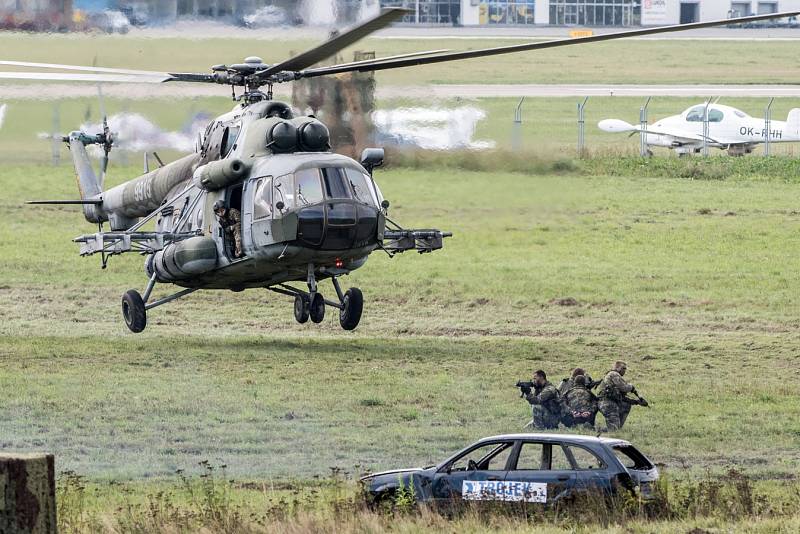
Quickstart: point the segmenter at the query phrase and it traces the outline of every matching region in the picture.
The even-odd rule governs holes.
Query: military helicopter
[[[280,63],[266,64],[255,55],[238,64],[213,66],[210,73],[174,73],[0,60],[0,65],[81,72],[76,73],[0,72],[0,79],[143,83],[210,83],[229,86],[238,104],[229,112],[211,121],[198,141],[197,152],[150,171],[121,185],[105,190],[104,183],[114,136],[105,120],[102,132],[92,134],[77,130],[62,138],[70,148],[80,192],[80,200],[39,200],[31,204],[80,204],[87,221],[98,225],[98,231],[75,238],[82,256],[100,254],[103,269],[111,256],[137,251],[146,256],[144,268],[149,280],[142,295],[132,288],[122,297],[122,316],[131,332],[141,332],[146,328],[148,311],[201,289],[241,290],[261,287],[294,299],[294,317],[299,323],[323,321],[326,307],[338,308],[340,327],[350,331],[358,325],[363,311],[363,294],[357,287],[342,291],[338,279],[363,266],[371,253],[381,249],[391,256],[412,249],[424,254],[440,249],[450,233],[435,229],[405,229],[388,218],[389,202],[384,199],[372,173],[385,160],[382,148],[365,148],[359,161],[331,152],[327,127],[313,116],[296,116],[289,105],[272,100],[274,84],[347,72],[376,71],[730,24],[725,20],[631,30],[579,38],[538,42],[457,52],[435,50],[319,67],[311,67],[406,14],[405,9],[391,8],[320,45]],[[235,239],[215,214],[215,206],[240,212],[241,255],[237,254]],[[99,144],[103,151],[99,176],[94,171],[86,147]],[[156,283],[177,285],[184,289],[151,301]],[[800,12],[786,12],[737,18],[738,23],[793,16]],[[320,293],[318,282],[330,278],[338,299],[329,301]]]

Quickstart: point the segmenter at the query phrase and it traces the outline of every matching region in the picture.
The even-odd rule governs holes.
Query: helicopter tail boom
[[[72,132],[65,140],[69,146],[73,161],[80,196],[82,201],[94,201],[82,204],[84,216],[88,222],[99,223],[108,220],[97,201],[102,192],[102,185],[92,166],[90,159],[85,147],[87,143],[86,135],[81,132]]]

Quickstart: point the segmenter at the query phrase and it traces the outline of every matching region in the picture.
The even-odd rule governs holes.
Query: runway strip
[[[386,98],[396,90],[399,94],[429,97],[431,93],[438,98],[534,97],[626,96],[631,97],[663,96],[680,97],[800,97],[800,85],[656,85],[611,84],[599,85],[576,84],[572,85],[510,84],[506,85],[436,85],[428,87],[413,87],[399,88],[387,87],[379,90],[379,96]]]
[[[656,85],[600,84],[592,85],[574,84],[570,85],[522,84],[470,84],[466,85],[398,86],[377,87],[377,99],[410,98],[414,99],[495,98],[543,97],[547,98],[596,96],[645,97],[649,96],[678,97],[800,97],[800,85]],[[225,88],[216,85],[166,84],[155,87],[151,86],[116,84],[102,84],[105,97],[134,100],[169,99],[192,97],[226,97]],[[45,101],[89,97],[93,98],[97,91],[92,84],[53,84],[36,86],[28,85],[0,85],[0,101],[11,100],[36,100]],[[288,85],[276,87],[275,98],[285,100],[290,99],[291,91]]]

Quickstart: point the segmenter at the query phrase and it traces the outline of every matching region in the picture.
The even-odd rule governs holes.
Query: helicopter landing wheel
[[[294,316],[297,322],[301,324],[306,323],[309,318],[309,300],[307,296],[299,294],[295,296],[294,305]]]
[[[315,293],[311,301],[310,306],[310,317],[313,323],[319,323],[323,321],[325,314],[325,302],[323,296],[319,293]]]
[[[135,333],[140,333],[146,328],[146,311],[144,302],[140,294],[134,290],[129,290],[124,295],[122,299],[122,310],[123,318],[128,328]]]
[[[363,295],[360,289],[355,287],[347,290],[344,295],[342,301],[342,307],[339,314],[340,326],[346,330],[352,330],[356,328],[359,323],[363,309]]]

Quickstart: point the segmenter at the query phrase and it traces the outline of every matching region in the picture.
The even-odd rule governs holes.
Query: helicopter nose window
[[[328,198],[340,199],[347,198],[353,198],[345,174],[344,169],[336,168],[322,168],[323,179],[325,187],[325,193]]]
[[[297,187],[297,203],[298,207],[319,203],[323,201],[323,196],[319,173],[319,169],[304,169],[297,172],[295,176]]]
[[[377,203],[369,187],[368,177],[357,170],[349,168],[345,170],[348,179],[352,188],[355,199],[367,205],[377,206]]]

